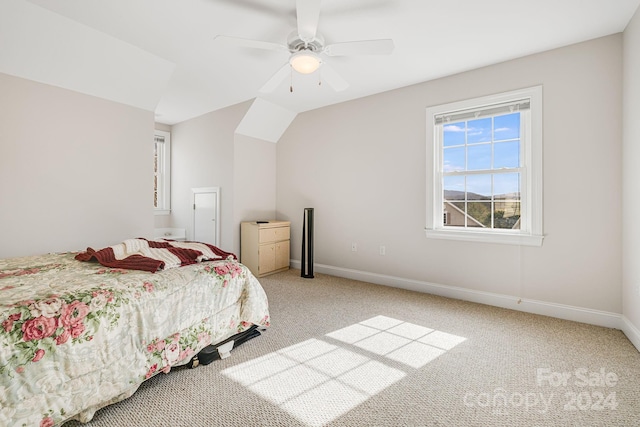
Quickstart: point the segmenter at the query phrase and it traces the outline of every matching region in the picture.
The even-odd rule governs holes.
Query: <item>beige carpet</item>
[[[149,379],[131,398],[98,411],[89,426],[503,426],[640,426],[640,354],[620,331],[317,274],[314,279],[302,279],[297,269],[260,279],[269,297],[273,326],[262,335],[233,350],[231,357],[191,370],[183,368]],[[81,425],[72,421],[64,427]]]

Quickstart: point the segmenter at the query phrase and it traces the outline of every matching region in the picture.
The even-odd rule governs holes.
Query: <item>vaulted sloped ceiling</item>
[[[329,57],[324,60],[350,84],[346,90],[337,92],[323,82],[322,71],[306,76],[291,73],[272,93],[260,94],[259,89],[288,59],[288,53],[229,46],[213,41],[218,34],[286,44],[287,37],[296,27],[295,0],[55,0],[0,0],[0,72],[70,89],[154,111],[158,122],[171,124],[257,97],[292,114],[385,91],[538,52],[623,31],[639,4],[640,0],[547,0],[529,1],[495,0],[422,1],[414,0],[322,0],[318,29],[328,44],[354,40],[392,38],[396,49],[388,56]]]

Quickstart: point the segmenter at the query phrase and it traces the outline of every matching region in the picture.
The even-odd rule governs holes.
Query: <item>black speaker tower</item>
[[[313,229],[314,225],[313,217],[314,212],[314,208],[305,208],[304,211],[302,236],[301,277],[306,278],[313,278],[313,237],[314,233]]]

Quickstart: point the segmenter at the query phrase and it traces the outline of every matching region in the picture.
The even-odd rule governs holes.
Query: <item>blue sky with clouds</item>
[[[465,171],[496,170],[519,167],[520,159],[520,113],[512,113],[503,115],[458,122],[444,125],[444,145],[443,172]],[[468,175],[466,179],[466,191],[484,195],[491,196],[492,181],[493,177],[493,194],[497,195],[502,194],[519,192],[519,173],[500,173],[494,174],[488,173]],[[445,176],[445,190],[465,191],[465,176]]]

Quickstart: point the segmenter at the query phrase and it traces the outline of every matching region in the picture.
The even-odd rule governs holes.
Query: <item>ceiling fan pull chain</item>
[[[290,71],[290,91],[292,94],[293,90],[293,68],[291,68]]]

